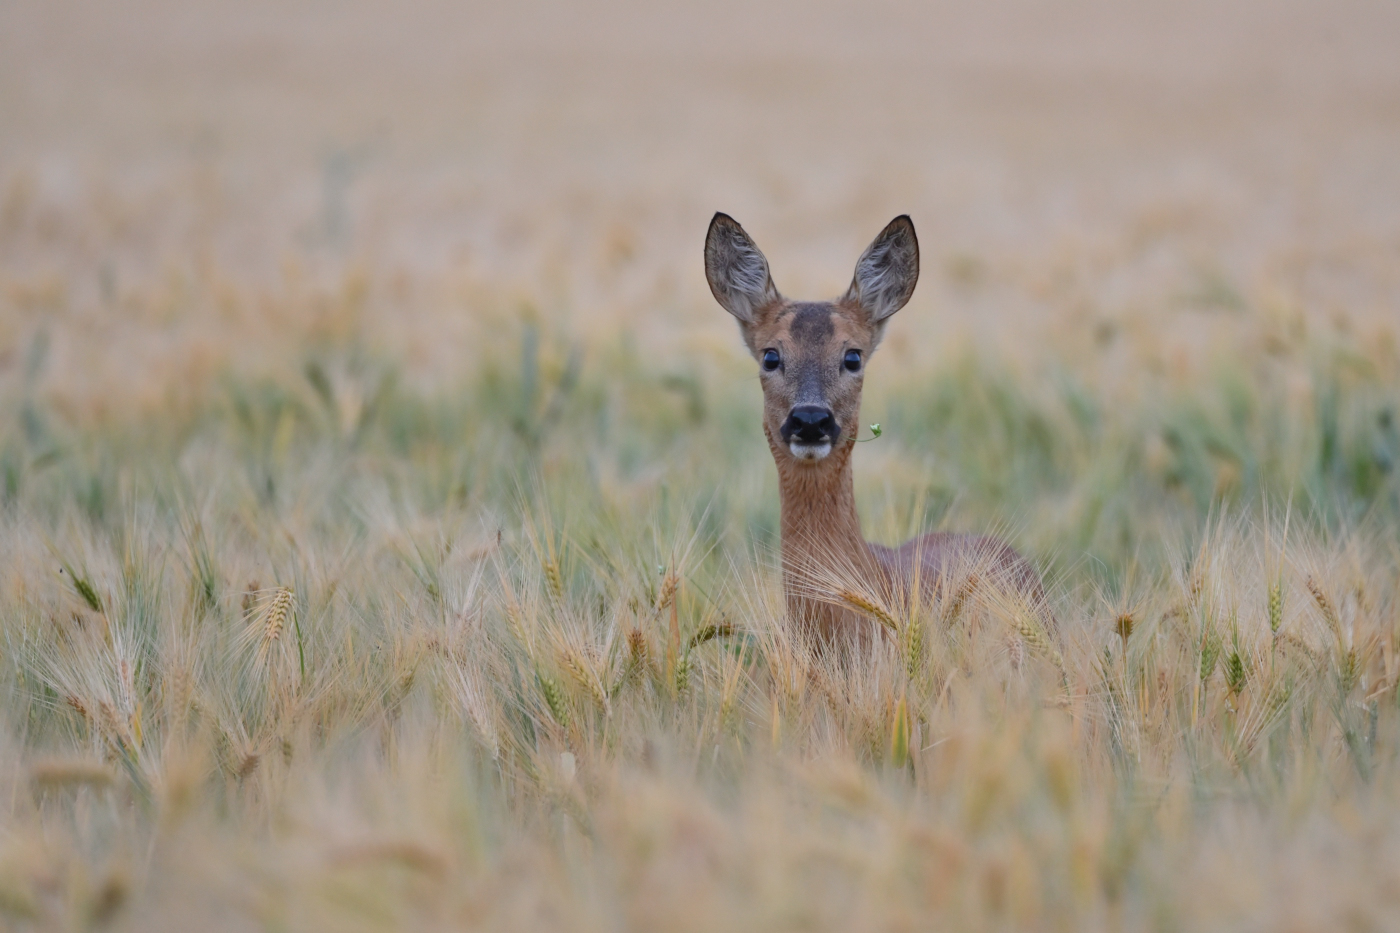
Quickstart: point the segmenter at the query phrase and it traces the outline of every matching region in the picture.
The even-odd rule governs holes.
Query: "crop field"
[[[752,930],[1375,931],[1400,928],[1400,58],[1400,8],[1389,2],[798,3],[329,3],[11,0],[0,6],[0,930]],[[869,363],[854,481],[866,537],[890,545],[927,529],[998,533],[1042,572],[1059,631],[1048,636],[975,588],[873,614],[893,633],[838,654],[813,652],[784,619],[776,471],[760,427],[759,368],[705,285],[701,244],[716,209],[737,217],[763,248],[785,295],[826,299],[845,289],[860,251],[892,216],[909,212],[921,238],[922,280]]]

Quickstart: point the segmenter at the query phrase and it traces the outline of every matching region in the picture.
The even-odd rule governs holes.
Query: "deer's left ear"
[[[857,262],[853,281],[845,297],[858,303],[869,316],[871,323],[879,323],[890,317],[907,303],[915,289],[919,272],[919,248],[913,224],[908,215],[901,215],[890,222],[865,251]]]
[[[780,298],[772,280],[766,258],[739,223],[725,213],[717,212],[712,219],[706,238],[704,252],[707,281],[716,300],[740,322],[742,329],[754,324],[761,309]]]

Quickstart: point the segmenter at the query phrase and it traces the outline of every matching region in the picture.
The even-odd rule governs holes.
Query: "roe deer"
[[[826,644],[838,638],[864,637],[871,623],[851,608],[875,609],[861,590],[895,602],[932,598],[962,564],[963,589],[982,581],[1027,599],[1038,616],[1043,610],[1044,599],[1038,574],[1004,541],[985,536],[942,533],[926,534],[894,549],[869,543],[862,536],[854,498],[851,460],[858,427],[863,374],[889,319],[911,298],[919,273],[919,249],[909,216],[899,216],[887,225],[857,261],[853,281],[844,295],[833,302],[797,302],[783,297],[774,285],[766,258],[738,223],[722,212],[711,220],[705,246],[706,275],[715,300],[738,320],[743,339],[759,365],[765,404],[763,427],[778,470],[781,504],[781,541],[786,599],[790,616],[800,629]],[[838,583],[833,593],[832,579],[852,581],[859,590]]]

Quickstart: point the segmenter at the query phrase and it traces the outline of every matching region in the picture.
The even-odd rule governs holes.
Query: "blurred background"
[[[760,929],[1393,929],[1400,881],[1400,560],[1400,4],[1392,0],[1114,0],[583,2],[0,0],[0,800],[0,921],[25,929]],[[887,544],[932,527],[1005,533],[1043,572],[1061,624],[1059,648],[1016,613],[990,626],[956,594],[941,628],[905,625],[897,657],[872,645],[872,666],[810,661],[784,635],[775,472],[759,427],[757,368],[703,280],[702,239],[716,209],[737,217],[767,253],[778,288],[798,299],[837,296],[865,246],[894,215],[911,214],[922,245],[922,279],[868,368],[861,421],[885,430],[856,454],[855,491],[868,537]]]
[[[748,375],[731,325],[706,292],[699,249],[710,213],[721,208],[740,219],[769,254],[780,289],[801,297],[828,297],[845,286],[856,254],[891,216],[908,211],[919,229],[927,270],[875,376],[932,359],[949,340],[994,339],[1004,354],[1050,354],[1130,381],[1139,365],[1194,367],[1237,319],[1257,311],[1385,338],[1392,354],[1400,286],[1400,7],[1388,2],[1198,2],[786,3],[301,3],[128,2],[121,5],[10,0],[0,15],[0,365],[10,379],[38,329],[49,335],[43,387],[82,417],[116,406],[165,404],[170,388],[219,367],[276,367],[293,337],[351,326],[426,384],[456,379],[525,307],[586,337],[623,327],[656,356],[728,359],[734,379]],[[312,294],[350,289],[355,322],[333,321]],[[1147,356],[1097,361],[1139,330]]]

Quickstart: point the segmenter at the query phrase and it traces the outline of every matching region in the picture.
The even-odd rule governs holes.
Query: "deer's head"
[[[784,298],[774,286],[765,257],[739,224],[724,213],[714,215],[704,247],[707,279],[717,301],[738,320],[743,338],[758,363],[765,402],[765,428],[776,458],[789,457],[803,466],[820,464],[843,439],[853,443],[858,426],[860,398],[865,368],[882,335],[886,321],[908,301],[917,283],[919,263],[918,244],[911,220],[903,215],[890,222],[857,261],[853,281],[843,297],[830,302],[798,302]]]

